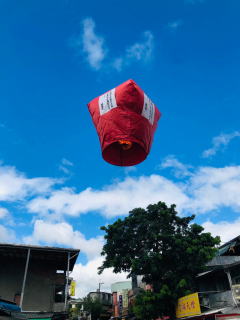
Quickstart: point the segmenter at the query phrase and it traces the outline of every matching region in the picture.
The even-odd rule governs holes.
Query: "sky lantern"
[[[121,166],[132,166],[140,163],[145,160],[150,151],[158,120],[160,119],[161,114],[155,105],[139,86],[132,80],[128,80],[115,88],[92,100],[88,105],[89,111],[92,117],[93,122],[96,128],[100,141],[103,159],[111,164]]]

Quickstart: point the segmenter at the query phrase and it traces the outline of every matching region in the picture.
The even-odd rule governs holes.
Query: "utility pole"
[[[98,292],[102,291],[101,290],[101,285],[105,283],[101,282],[99,282],[99,287]]]

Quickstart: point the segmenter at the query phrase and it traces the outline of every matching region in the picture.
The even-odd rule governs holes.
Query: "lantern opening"
[[[105,148],[103,149],[102,154],[103,158],[108,162],[114,165],[123,166],[132,166],[137,164],[143,161],[147,157],[147,153],[140,144],[133,142],[132,141],[129,149],[129,145],[127,145],[128,149],[123,149],[124,144],[120,144],[118,139],[118,141],[112,143]]]
[[[118,142],[121,146],[123,150],[129,150],[132,146],[132,142],[125,140],[119,140]]]

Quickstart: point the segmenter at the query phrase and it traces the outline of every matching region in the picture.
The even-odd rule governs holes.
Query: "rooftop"
[[[71,272],[76,262],[80,249],[64,248],[55,247],[41,246],[28,245],[18,244],[14,244],[0,243],[0,255],[1,259],[8,258],[17,259],[15,258],[22,259],[26,259],[27,255],[28,249],[30,249],[30,259],[39,260],[43,260],[55,264],[57,269],[66,271],[67,267],[68,253],[70,254],[70,259],[69,268]]]

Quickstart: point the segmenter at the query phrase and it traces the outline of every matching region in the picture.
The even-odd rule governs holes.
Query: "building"
[[[97,300],[102,304],[103,308],[103,310],[101,314],[101,319],[104,319],[109,320],[112,314],[112,294],[108,292],[103,292],[98,289],[98,290],[94,292],[90,292],[88,295],[93,301],[96,300]]]
[[[17,304],[21,311],[21,316],[26,315],[26,316],[40,314],[46,315],[50,319],[54,317],[65,319],[67,312],[67,304],[69,284],[69,272],[72,271],[80,250],[74,249],[34,246],[6,244],[0,244],[0,296],[2,300]]]
[[[117,318],[120,317],[122,318],[129,315],[129,293],[132,292],[132,281],[121,281],[123,282],[118,282],[114,283],[111,285],[111,289],[113,297],[113,317]]]
[[[89,312],[85,310],[84,309],[84,299],[82,298],[75,298],[74,300],[73,298],[69,300],[69,317],[70,319],[85,320],[89,319]]]
[[[206,271],[196,276],[198,291],[188,296],[180,298],[179,301],[177,311],[177,319],[200,320],[236,320],[236,319],[240,320],[240,236],[239,236],[221,246],[218,250],[217,254],[206,266]],[[132,280],[132,289],[128,289],[128,314],[124,311],[121,294],[122,284],[120,286],[113,284],[112,286],[113,298],[113,316],[117,319],[123,319],[127,315],[131,318],[131,304],[134,304],[135,297],[141,289],[150,290],[151,287],[142,282],[142,277],[136,275]]]
[[[187,317],[187,310],[184,311],[185,313],[180,314],[179,318],[188,319],[206,319],[213,320],[220,319],[224,320],[229,319],[240,319],[240,235],[232,240],[226,243],[219,248],[218,253],[206,266],[207,270],[197,276],[198,289],[197,296],[199,303],[199,310],[193,315]],[[185,299],[185,306],[186,308],[186,297]],[[190,308],[189,306],[189,312],[191,312]]]

